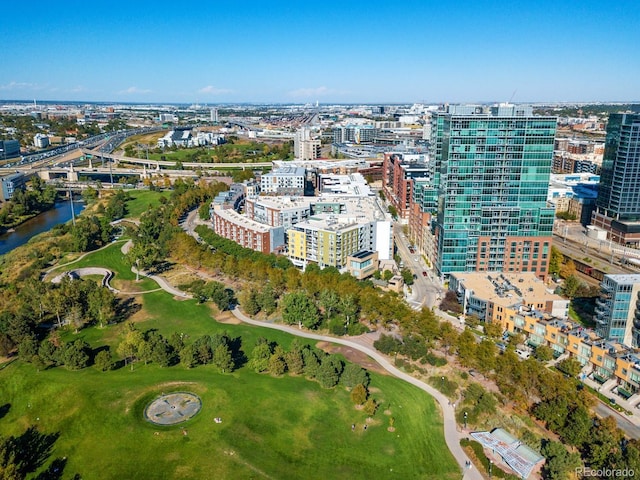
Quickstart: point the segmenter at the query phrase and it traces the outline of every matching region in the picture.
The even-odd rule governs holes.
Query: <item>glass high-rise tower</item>
[[[534,272],[542,279],[547,275],[552,238],[554,211],[546,202],[551,169],[556,128],[556,117],[534,116],[531,106],[502,105],[493,107],[462,105],[452,105],[432,115],[431,158],[433,185],[431,192],[434,197],[425,201],[437,202],[432,231],[435,244],[436,257],[434,262],[439,275],[446,276],[452,272],[487,271],[522,272]]]
[[[596,210],[592,216],[592,223],[610,232],[610,238],[617,243],[627,244],[631,246],[640,246],[640,114],[611,114],[609,117],[599,190],[596,202]]]

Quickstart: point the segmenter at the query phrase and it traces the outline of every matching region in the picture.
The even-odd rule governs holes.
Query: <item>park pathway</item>
[[[456,424],[454,408],[450,403],[449,399],[436,389],[396,368],[381,354],[375,350],[358,342],[335,337],[316,334],[287,325],[266,323],[249,318],[236,306],[231,312],[242,322],[253,325],[278,330],[301,337],[344,345],[360,351],[368,355],[387,371],[391,374],[421,389],[431,395],[439,403],[443,416],[445,440],[447,446],[456,459],[464,474],[462,478],[466,480],[483,480],[483,477],[476,468],[466,469],[465,465],[470,459],[460,445],[460,439],[467,437],[464,433],[459,431]]]

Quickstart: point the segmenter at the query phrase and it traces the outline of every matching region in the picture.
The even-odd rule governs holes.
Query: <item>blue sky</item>
[[[404,0],[395,2],[349,0],[335,1],[180,1],[37,2],[24,1],[3,3],[0,33],[0,99],[201,103],[257,102],[386,103],[503,101],[528,102],[640,100],[640,10],[635,0],[599,1],[545,0],[518,2]]]

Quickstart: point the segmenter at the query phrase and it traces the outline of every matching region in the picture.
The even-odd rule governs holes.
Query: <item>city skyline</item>
[[[454,6],[428,1],[403,2],[401,9],[387,2],[311,3],[244,1],[240,6],[218,2],[206,5],[189,2],[178,5],[166,2],[111,2],[108,9],[88,13],[81,2],[67,2],[63,7],[22,3],[6,5],[3,10],[6,21],[0,34],[3,47],[3,67],[0,71],[0,98],[8,100],[42,100],[151,103],[319,103],[507,102],[601,102],[636,101],[640,98],[635,81],[640,75],[640,55],[635,48],[640,42],[639,11],[630,0],[612,4],[590,1],[576,3],[543,1],[526,6],[510,2],[458,2]]]

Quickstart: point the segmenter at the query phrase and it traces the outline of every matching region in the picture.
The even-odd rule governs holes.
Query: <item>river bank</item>
[[[72,219],[72,215],[78,215],[85,207],[84,202],[78,201],[73,201],[73,212],[69,201],[55,203],[52,208],[33,217],[13,227],[13,231],[7,231],[0,235],[0,255],[3,255],[20,246],[26,243],[34,236],[49,230],[58,224],[65,223]]]

